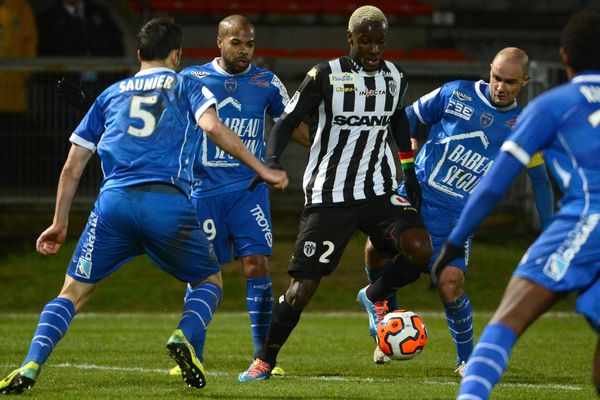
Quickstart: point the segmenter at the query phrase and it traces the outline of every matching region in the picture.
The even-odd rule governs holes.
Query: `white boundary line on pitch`
[[[63,368],[70,368],[88,370],[95,370],[148,373],[155,373],[168,375],[169,369],[154,368],[128,367],[109,366],[90,364],[80,364],[63,363],[59,364],[49,364],[48,367]],[[276,380],[285,379],[320,381],[347,382],[355,381],[366,382],[378,382],[387,383],[394,382],[394,379],[386,378],[376,378],[352,376],[294,376],[292,377],[275,378]],[[500,383],[500,386],[509,387],[544,390],[578,391],[582,390],[582,386],[570,385],[548,384],[513,383]],[[459,382],[443,381],[425,379],[420,382],[430,386],[441,385],[457,386]],[[220,371],[211,371],[206,373],[209,376],[237,376],[233,373]],[[16,366],[6,365],[2,365],[1,368],[13,368]]]

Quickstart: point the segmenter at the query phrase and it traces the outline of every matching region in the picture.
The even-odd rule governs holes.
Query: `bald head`
[[[221,20],[218,26],[218,37],[222,38],[228,35],[233,31],[241,28],[246,29],[252,32],[252,36],[254,33],[254,28],[252,23],[245,17],[241,15],[230,15]]]
[[[508,47],[499,51],[494,58],[492,62],[492,65],[496,63],[512,63],[519,64],[521,67],[524,75],[528,74],[529,61],[528,56],[524,51],[516,47]]]
[[[527,84],[530,79],[528,75],[528,65],[529,63],[527,54],[521,49],[514,47],[507,47],[498,52],[490,65],[490,96],[493,104],[497,107],[503,108],[513,105],[520,92]]]

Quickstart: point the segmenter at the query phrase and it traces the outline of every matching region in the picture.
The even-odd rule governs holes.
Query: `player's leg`
[[[240,258],[244,274],[246,278],[246,302],[250,320],[253,343],[253,360],[259,354],[265,342],[274,304],[272,282],[269,272],[268,258],[272,253],[272,227],[268,189],[266,185],[260,185],[252,191],[244,190],[239,192],[227,194],[230,199],[230,206],[228,212],[223,216],[233,245],[235,257]]]
[[[318,288],[322,276],[330,274],[336,267],[346,246],[356,227],[356,215],[357,209],[353,207],[336,208],[322,207],[314,207],[303,211],[300,222],[299,233],[295,244],[291,263],[288,268],[288,272],[292,277],[291,283],[285,294],[279,298],[274,307],[265,345],[252,365],[244,372],[239,375],[238,380],[243,381],[253,381],[267,379],[271,376],[272,369],[276,366],[278,353],[299,321],[302,312]]]
[[[184,309],[178,326],[167,342],[167,352],[174,359],[181,369],[184,380],[191,387],[200,388],[206,384],[206,375],[202,363],[206,331],[222,296],[222,282],[218,263],[212,246],[199,223],[196,212],[191,202],[179,193],[145,192],[145,210],[140,210],[139,220],[144,221],[142,234],[143,248],[155,265],[182,281],[188,282],[190,287],[185,297]],[[154,216],[150,219],[144,216],[150,213]],[[155,213],[158,208],[161,212]],[[163,204],[169,204],[168,208]]]
[[[372,244],[368,237],[365,244],[365,271],[367,275],[368,281],[370,284],[376,281],[379,277],[384,269],[393,268],[394,263],[392,259],[381,257],[376,249]],[[394,310],[398,309],[397,293],[394,293],[387,297],[388,307],[390,310]]]
[[[98,199],[71,259],[63,286],[57,297],[46,304],[40,315],[37,327],[30,345],[27,355],[20,368],[14,371],[0,382],[0,393],[19,393],[33,386],[43,365],[66,333],[74,316],[87,302],[94,291],[97,282],[137,254],[140,250],[127,239],[128,219],[122,213],[128,207],[119,207],[116,211],[113,205],[120,202],[118,193],[111,189],[102,193]]]
[[[519,336],[524,332],[526,328],[564,296],[560,293],[555,293],[535,283],[517,276],[513,276],[504,294],[500,305],[489,323],[484,330],[467,364],[464,377],[461,382],[458,399],[470,399],[474,398],[487,399],[493,387],[497,384],[506,368],[509,360],[510,354]]]

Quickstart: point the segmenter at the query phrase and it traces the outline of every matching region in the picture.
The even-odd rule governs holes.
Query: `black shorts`
[[[317,280],[323,276],[331,274],[338,264],[345,248],[357,228],[369,236],[373,245],[379,250],[382,256],[391,257],[397,254],[397,237],[406,230],[414,228],[426,229],[419,214],[405,199],[393,194],[378,197],[372,200],[364,201],[350,205],[330,206],[312,206],[304,209],[300,220],[299,231],[294,248],[292,257],[287,271],[292,277]]]

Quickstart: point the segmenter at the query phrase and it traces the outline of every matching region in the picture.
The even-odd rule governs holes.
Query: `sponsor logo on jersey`
[[[461,92],[457,90],[453,90],[453,95],[457,97],[459,101],[472,101],[472,97]]]
[[[345,72],[341,72],[339,73],[333,73],[329,74],[329,80],[331,85],[346,84],[355,84],[356,82],[355,75],[352,73]]]
[[[293,96],[286,105],[285,110],[284,108],[284,113],[289,114],[294,110],[298,102],[300,95],[301,94],[297,91],[296,91]]]
[[[391,196],[390,201],[394,206],[410,207],[412,206],[410,202],[405,198],[395,194]]]
[[[388,90],[391,95],[394,96],[396,95],[398,86],[395,80],[388,80],[387,83]]]
[[[489,141],[482,131],[476,131],[452,136],[443,139],[436,144],[445,145],[444,155],[440,158],[432,172],[429,176],[427,181],[430,186],[442,192],[454,197],[463,198],[472,192],[478,184],[482,176],[486,174],[493,164],[493,160],[483,155],[476,150],[481,146],[486,149],[489,145]],[[458,143],[462,141],[469,141],[464,144]]]
[[[273,77],[271,81],[271,84],[275,86],[278,89],[283,100],[283,103],[286,104],[289,102],[289,96],[287,90],[284,85],[279,78],[275,75],[273,75]]]
[[[578,89],[584,96],[589,103],[596,103],[600,102],[600,86],[582,86]]]
[[[256,75],[255,75],[250,79],[249,83],[258,86],[263,87],[267,87],[269,86],[269,82],[265,80],[262,80],[266,77],[264,73],[260,73]]]
[[[358,92],[360,96],[361,95],[367,97],[371,97],[376,96],[383,95],[387,94],[385,90],[365,89]]]
[[[235,91],[237,87],[237,81],[233,79],[226,79],[224,82],[224,87],[226,91],[231,92]]]
[[[200,79],[204,78],[210,75],[210,73],[205,71],[198,71],[194,70],[190,72],[190,73]]]
[[[316,248],[316,243],[311,241],[307,241],[304,243],[303,252],[306,257],[311,257],[315,254]]]
[[[481,114],[480,119],[480,123],[483,128],[486,128],[493,124],[494,119],[493,115],[487,112],[485,112]]]
[[[568,271],[570,264],[581,248],[587,241],[590,235],[596,227],[600,219],[600,214],[591,214],[579,221],[576,225],[573,230],[569,232],[564,242],[559,247],[556,252],[549,257],[543,269],[543,274],[557,282],[563,279]]]
[[[511,119],[507,121],[506,121],[504,125],[507,127],[512,129],[514,126],[516,122],[516,118],[512,118],[514,119]]]
[[[353,87],[345,87],[339,86],[337,87],[336,88],[336,92],[353,92],[357,90],[356,87],[352,86]]]
[[[259,228],[260,228],[264,235],[265,240],[268,246],[272,248],[272,234],[270,224],[267,218],[265,213],[262,209],[258,203],[250,211],[256,222]]]
[[[87,279],[91,277],[92,264],[92,259],[96,237],[96,228],[98,220],[98,215],[92,211],[88,221],[89,228],[86,234],[85,239],[82,245],[81,254],[78,260],[75,275]]]
[[[470,120],[474,112],[474,108],[456,100],[450,99],[447,107],[444,112],[451,114],[468,121]]]
[[[392,118],[386,115],[359,116],[355,115],[345,116],[346,115],[338,115],[333,118],[333,123],[337,125],[356,126],[387,126]]]

